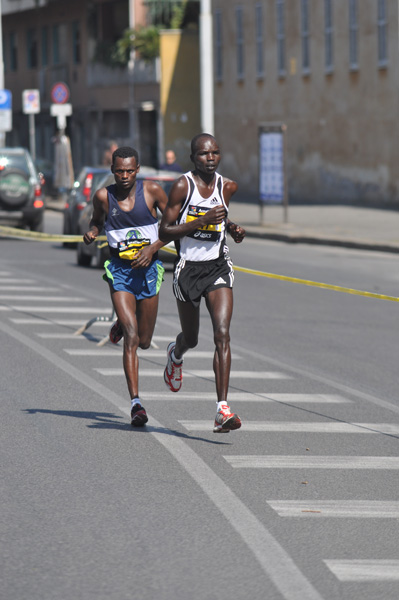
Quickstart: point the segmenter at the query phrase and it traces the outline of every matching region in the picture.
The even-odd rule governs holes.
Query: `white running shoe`
[[[164,379],[167,386],[172,392],[178,392],[182,385],[182,370],[183,360],[179,363],[174,362],[171,355],[175,348],[176,344],[175,342],[171,342],[168,346],[167,351],[167,363],[166,367],[164,371]]]

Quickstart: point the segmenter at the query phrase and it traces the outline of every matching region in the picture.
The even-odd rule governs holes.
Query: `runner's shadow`
[[[191,436],[183,432],[171,429],[149,425],[139,428],[133,428],[130,424],[125,421],[116,421],[113,419],[123,419],[123,417],[112,413],[102,413],[90,411],[76,411],[60,410],[40,409],[31,408],[21,410],[28,414],[33,415],[37,413],[46,414],[51,414],[57,416],[63,416],[81,419],[87,419],[93,422],[87,425],[88,428],[107,430],[108,429],[115,429],[121,431],[126,431],[138,433],[159,433],[173,436],[195,441],[200,441],[216,445],[231,445],[231,443],[195,436]]]

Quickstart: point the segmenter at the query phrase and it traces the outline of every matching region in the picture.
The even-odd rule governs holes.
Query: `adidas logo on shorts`
[[[221,277],[219,277],[214,283],[213,285],[225,284],[227,282]]]

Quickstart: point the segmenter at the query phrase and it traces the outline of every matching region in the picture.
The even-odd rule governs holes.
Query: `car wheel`
[[[81,266],[90,266],[92,260],[92,256],[89,255],[84,253],[84,244],[82,243],[78,243],[77,248],[77,264]]]
[[[23,170],[17,169],[11,169],[0,172],[0,198],[7,206],[15,208],[27,202],[29,198],[29,190],[30,186],[29,181],[29,176]]]
[[[72,234],[71,230],[71,226],[70,219],[64,212],[63,236],[64,235],[70,235]],[[63,247],[68,248],[77,248],[77,243],[75,242],[68,242],[64,241],[63,243]]]
[[[34,232],[38,232],[43,233],[44,231],[44,220],[43,215],[39,220],[33,221],[30,224],[30,230]]]

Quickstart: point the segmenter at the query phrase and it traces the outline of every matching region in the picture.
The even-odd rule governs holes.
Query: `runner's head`
[[[139,161],[139,155],[137,151],[131,147],[127,146],[121,146],[114,151],[112,155],[112,165],[114,165],[116,157],[117,158],[134,158],[136,162],[136,166],[139,166],[140,162]]]
[[[206,179],[213,176],[219,165],[221,157],[219,147],[216,140],[212,135],[205,133],[201,133],[193,138],[191,142],[191,151],[190,160],[194,163],[195,171],[198,174],[206,175]]]

